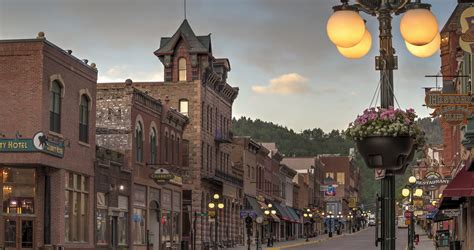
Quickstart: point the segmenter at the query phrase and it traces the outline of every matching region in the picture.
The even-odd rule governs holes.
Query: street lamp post
[[[210,211],[214,211],[215,215],[215,225],[214,227],[215,231],[215,235],[214,246],[216,250],[218,249],[218,217],[219,215],[218,210],[224,208],[224,203],[221,203],[219,193],[218,195],[217,193],[213,195],[213,199],[208,205]]]
[[[405,187],[402,191],[402,195],[409,198],[409,202],[410,206],[409,208],[410,216],[410,222],[408,230],[408,250],[413,250],[414,248],[415,227],[414,225],[413,206],[414,202],[413,201],[413,197],[421,197],[423,194],[423,190],[418,188],[418,185],[416,185],[416,177],[410,175],[409,180],[409,184],[405,186]]]
[[[350,212],[348,216],[347,217],[349,222],[349,226],[348,227],[349,233],[352,233],[352,222],[353,216],[351,212]]]
[[[313,214],[309,208],[307,208],[305,213],[303,215],[305,219],[306,217],[309,221],[308,220],[308,225],[310,225],[312,228],[312,224],[311,221],[312,223]],[[309,241],[310,228],[309,226],[306,226],[306,241]]]
[[[270,202],[267,206],[267,208],[263,208],[265,216],[266,215],[269,219],[271,216],[276,214],[276,210],[272,209],[272,205]],[[268,238],[267,247],[272,247],[273,245],[272,228],[272,224],[270,220],[268,220],[269,222],[270,227],[269,228],[269,234]]]
[[[401,21],[401,33],[407,44],[421,50],[432,43],[437,41],[438,31],[438,25],[436,19],[429,10],[431,5],[421,3],[421,0],[358,0],[356,5],[348,5],[349,0],[341,0],[341,5],[333,7],[335,13],[328,19],[327,30],[328,36],[342,54],[349,58],[360,58],[369,52],[371,44],[371,37],[364,25],[364,21],[357,13],[362,11],[372,16],[376,16],[379,22],[379,41],[380,55],[376,57],[376,70],[380,70],[380,85],[381,107],[385,108],[394,107],[393,70],[398,68],[397,58],[392,43],[392,14],[397,14],[405,13]],[[387,170],[385,178],[381,179],[381,215],[382,219],[381,232],[381,250],[395,250],[395,176],[393,172]],[[434,50],[428,55],[420,55],[410,50],[415,56],[426,57],[433,54],[438,50]]]
[[[334,216],[332,212],[328,212],[327,218],[329,223],[328,228],[328,237],[333,237],[333,222]]]

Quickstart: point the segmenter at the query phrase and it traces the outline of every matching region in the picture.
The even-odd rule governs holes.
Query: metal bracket
[[[385,60],[380,56],[376,56],[375,59],[375,69],[379,71],[382,70],[388,70],[392,69],[393,70],[397,70],[398,68],[398,57],[396,56],[392,56],[393,60]]]

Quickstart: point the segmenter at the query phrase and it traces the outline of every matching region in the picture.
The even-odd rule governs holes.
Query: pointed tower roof
[[[160,48],[153,53],[158,56],[168,54],[172,54],[176,45],[180,38],[184,39],[189,48],[190,53],[211,53],[211,41],[210,34],[206,36],[196,36],[189,24],[186,18],[172,37],[165,37],[161,38]]]

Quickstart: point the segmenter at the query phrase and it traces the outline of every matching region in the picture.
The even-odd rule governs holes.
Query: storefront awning
[[[267,218],[268,220],[270,217],[272,221],[276,222],[280,222],[280,220],[278,216],[273,214],[270,214],[269,217],[264,214],[263,218]],[[263,202],[257,200],[257,201],[261,208],[266,209],[268,208],[267,204],[266,204]]]
[[[463,167],[461,171],[456,175],[443,191],[443,197],[450,198],[473,197],[474,197],[474,172],[469,172],[466,167]]]
[[[454,218],[447,216],[440,211],[442,210],[440,210],[434,215],[433,220],[435,222],[440,222],[450,220]]]
[[[291,207],[287,207],[289,212],[290,212],[290,216],[291,215],[294,222],[299,223],[300,221],[300,219],[295,210]]]
[[[282,220],[289,221],[291,221],[291,219],[287,212],[286,211],[288,210],[283,209],[282,205],[281,205],[276,202],[271,202],[273,206]]]
[[[250,203],[251,209],[258,215],[256,216],[260,216],[264,217],[264,214],[262,210],[261,211],[261,206],[256,199],[256,198],[246,195],[245,197],[248,203],[249,205]]]

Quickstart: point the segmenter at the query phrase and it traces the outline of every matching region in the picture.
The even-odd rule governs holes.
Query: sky
[[[375,71],[374,58],[378,52],[378,23],[375,17],[361,14],[366,21],[374,42],[368,55],[361,59],[347,59],[340,55],[326,35],[326,23],[332,12],[332,6],[340,4],[340,0],[187,0],[187,19],[197,36],[211,34],[214,57],[229,58],[232,70],[229,74],[228,83],[241,89],[233,107],[233,115],[237,117],[244,116],[280,124],[299,132],[306,128],[322,128],[326,133],[334,129],[346,129],[348,124],[369,105],[379,81],[379,72]],[[96,63],[99,71],[99,82],[122,81],[129,78],[135,81],[163,81],[163,66],[153,52],[159,47],[160,37],[171,37],[184,19],[184,0],[0,0],[0,39],[35,38],[39,31],[45,32],[47,39],[64,49],[71,49],[76,57]],[[427,59],[416,58],[407,51],[399,30],[400,16],[394,16],[393,25],[394,47],[397,53],[399,68],[394,74],[395,96],[401,108],[414,108],[420,117],[426,117],[433,111],[421,106],[424,102],[424,86],[435,86],[435,80],[424,75],[438,73],[440,69],[440,58],[438,53]],[[456,6],[456,0],[424,0],[431,4],[441,29]]]

